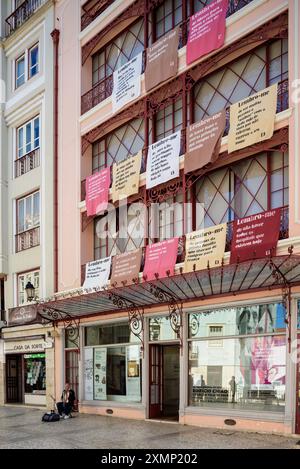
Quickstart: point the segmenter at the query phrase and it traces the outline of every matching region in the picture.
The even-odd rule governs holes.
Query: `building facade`
[[[70,381],[79,398],[81,412],[141,419],[172,419],[184,424],[220,427],[235,424],[234,428],[285,433],[300,433],[298,341],[300,330],[299,312],[300,290],[299,286],[300,222],[299,189],[299,104],[297,96],[299,76],[299,6],[297,0],[229,0],[226,18],[226,32],[224,45],[187,65],[187,43],[190,17],[210,5],[210,1],[169,0],[101,1],[58,0],[56,4],[56,28],[60,30],[59,67],[58,267],[58,294],[50,301],[44,301],[45,314],[52,318],[55,312],[60,319],[55,340],[56,393],[60,392],[65,380]],[[87,263],[128,253],[131,264],[135,250],[142,249],[144,256],[148,247],[169,238],[180,238],[175,269],[149,279],[143,273],[144,258],[139,274],[132,283],[129,276],[121,285],[109,284],[104,288],[83,288]],[[116,210],[112,219],[107,212],[91,216],[86,213],[86,179],[142,151],[138,193],[127,198],[127,237],[120,236],[122,205],[108,197]],[[231,153],[228,149],[229,107],[272,86],[276,85],[277,101],[273,136]],[[281,212],[278,247],[268,258],[253,258],[245,262],[230,262],[233,222],[271,211]],[[216,160],[202,171],[185,172],[187,127],[226,110],[226,125]],[[185,273],[185,235],[203,228],[211,228],[227,223],[226,249],[220,266]],[[151,145],[176,133],[180,132],[180,170],[177,177],[148,189],[146,168]],[[144,73],[148,65],[145,50],[179,28],[178,66],[175,74],[148,91]],[[140,80],[140,96],[120,109],[113,107],[114,72],[142,53],[143,67]],[[150,235],[136,235],[142,205],[146,211],[144,220]],[[175,203],[177,208],[170,214],[168,208]]]
[[[54,394],[54,352],[51,335],[52,326],[44,326],[36,315],[35,306],[31,302],[52,295],[55,287],[54,272],[54,143],[53,139],[54,125],[53,99],[54,93],[54,48],[51,34],[54,29],[54,2],[43,0],[28,1],[10,0],[1,2],[1,83],[2,89],[1,112],[1,289],[2,309],[7,311],[2,318],[6,327],[2,328],[0,363],[1,370],[0,385],[0,403],[19,403],[45,406],[51,402],[48,394]],[[25,289],[29,282],[35,287],[34,297],[29,303]]]

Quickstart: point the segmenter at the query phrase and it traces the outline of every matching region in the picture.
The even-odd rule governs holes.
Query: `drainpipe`
[[[54,293],[57,293],[58,289],[58,102],[59,80],[59,44],[60,32],[58,29],[54,29],[51,34],[53,42],[54,50],[54,104],[54,120],[53,124],[54,128]]]

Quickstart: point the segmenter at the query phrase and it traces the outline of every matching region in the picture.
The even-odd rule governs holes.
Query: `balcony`
[[[37,227],[30,230],[21,233],[16,235],[16,253],[18,253],[35,247],[39,245],[40,243],[40,227]]]
[[[17,178],[23,175],[36,168],[40,165],[40,149],[38,148],[20,158],[15,161],[15,178]]]
[[[25,0],[6,20],[6,36],[10,36],[13,33],[27,21],[39,8],[46,4],[48,0]]]
[[[82,6],[83,13],[81,17],[81,30],[83,30],[97,18],[106,8],[114,2],[114,0],[89,0]]]
[[[84,114],[101,102],[111,96],[113,89],[113,75],[106,77],[97,83],[86,93],[82,96],[81,103],[81,113]],[[227,18],[241,9],[254,0],[230,0],[227,14]],[[180,29],[179,49],[185,46],[187,42],[188,35],[189,17],[178,25]],[[103,4],[102,10],[97,13],[95,17],[99,15],[107,6],[111,4],[114,0],[101,1],[97,2],[91,10],[92,11]],[[145,65],[145,50],[144,52],[144,67]],[[87,4],[95,3],[95,1],[91,2]],[[94,19],[93,17],[90,22]]]
[[[289,206],[281,207],[281,223],[279,235],[279,240],[288,239],[289,235]],[[184,262],[185,258],[185,236],[179,237],[179,242],[177,260],[177,264]],[[231,252],[231,247],[233,232],[233,225],[234,221],[227,223],[227,232],[225,252]],[[83,285],[85,278],[85,274],[86,266],[82,264],[81,269],[81,282]],[[143,253],[141,265],[141,272],[143,271],[145,258],[145,252],[147,248],[143,247]]]

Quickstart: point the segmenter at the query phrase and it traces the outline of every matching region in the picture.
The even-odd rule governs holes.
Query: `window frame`
[[[15,59],[15,90],[16,90],[22,87],[26,82],[26,52],[23,52],[19,57]],[[24,70],[23,74],[19,76],[18,75],[17,71],[18,69],[18,63],[22,60],[24,60]],[[18,84],[18,80],[19,80],[22,75],[24,78],[24,81],[20,84]]]
[[[37,279],[38,277],[38,290],[36,286],[35,289],[35,293],[37,293],[37,298],[41,297],[40,296],[41,280],[41,270],[39,266],[38,268],[32,269],[22,272],[17,273],[16,276],[16,301],[17,307],[20,307],[29,305],[32,303],[25,301],[22,304],[20,301],[20,295],[23,294],[25,299],[26,292],[25,291],[25,283],[28,281],[32,281],[32,278],[34,281],[34,274],[38,274]],[[20,286],[20,279],[23,275],[24,279],[24,291],[21,291]],[[27,280],[28,276],[32,276],[30,280],[30,278]],[[32,282],[33,284],[34,286],[34,282]]]
[[[40,196],[40,189],[37,190],[17,199],[16,200],[16,223],[15,225],[16,235],[19,235],[40,227],[41,219],[41,210],[40,201],[41,203]],[[31,228],[21,231],[19,231],[19,220],[20,216],[19,215],[19,204],[22,200],[25,201],[30,198],[31,198],[32,202],[31,203],[31,213],[32,219],[33,221],[34,207],[34,196],[39,193],[39,223]],[[24,221],[25,219],[25,209],[24,211]]]
[[[37,76],[40,72],[40,41],[37,41],[32,45],[26,48],[25,49],[22,54],[19,55],[14,61],[14,91],[18,90],[30,80]],[[31,73],[31,68],[30,64],[31,60],[31,51],[37,48],[38,50],[38,58],[36,66],[37,66],[37,71],[33,76]],[[24,82],[18,85],[17,68],[18,62],[24,57]]]
[[[28,49],[28,80],[29,80],[37,75],[39,75],[38,74],[40,70],[40,53],[39,42],[36,43]],[[37,63],[33,66],[32,67],[31,58],[31,54],[36,48],[37,50]],[[38,68],[34,74],[32,74],[32,68],[34,67]]]
[[[23,124],[16,128],[16,148],[15,161],[17,161],[34,151],[40,148],[41,130],[41,119],[39,114],[27,121]],[[27,152],[26,147],[28,145],[26,141],[26,127],[29,125],[27,124],[31,124],[31,136],[30,143],[31,147],[30,151]],[[21,157],[19,154],[19,141],[20,143],[19,133],[22,128],[23,130],[23,153]],[[35,137],[35,122],[38,121],[39,131],[38,144],[39,145],[35,146],[35,140],[37,140]]]

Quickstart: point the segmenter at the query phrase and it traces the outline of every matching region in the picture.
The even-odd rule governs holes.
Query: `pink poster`
[[[187,64],[190,64],[201,57],[223,46],[225,40],[226,20],[226,14],[228,6],[228,0],[214,0],[212,3],[195,14],[190,18],[189,29],[189,35],[187,45]]]
[[[87,215],[92,216],[106,210],[108,205],[108,199],[110,183],[110,167],[109,167],[91,176],[86,178],[86,201]]]
[[[173,275],[177,257],[179,238],[173,238],[168,240],[150,245],[147,246],[146,251],[146,255],[144,271],[144,277],[147,277],[147,281],[156,279],[155,274],[159,274],[159,278],[167,277],[167,271],[170,271],[170,275]]]

